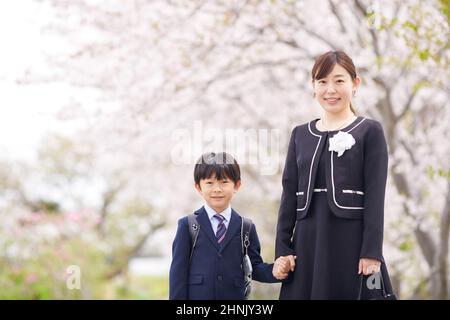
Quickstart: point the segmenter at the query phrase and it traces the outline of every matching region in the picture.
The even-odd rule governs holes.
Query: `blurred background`
[[[328,50],[345,50],[353,59],[363,82],[353,102],[359,114],[382,122],[389,145],[389,173],[385,205],[385,232],[384,253],[397,295],[403,299],[448,299],[450,292],[449,241],[450,219],[450,104],[449,67],[450,5],[448,0],[300,0],[296,1],[266,0],[153,0],[25,0],[0,2],[0,34],[3,42],[0,58],[0,299],[167,299],[171,247],[178,219],[200,207],[203,201],[193,189],[193,165],[203,151],[229,151],[241,162],[243,185],[233,202],[233,207],[256,222],[265,260],[273,261],[276,224],[281,188],[281,176],[291,128],[321,115],[321,108],[313,99],[309,74],[316,56]],[[278,299],[279,285],[256,284],[251,299]]]

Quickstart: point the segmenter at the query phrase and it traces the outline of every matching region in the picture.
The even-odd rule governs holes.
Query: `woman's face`
[[[338,64],[336,64],[333,69],[325,78],[314,80],[313,84],[315,96],[317,100],[326,112],[335,113],[340,113],[349,107],[353,91],[355,92],[360,82],[359,76],[353,82],[347,70]]]

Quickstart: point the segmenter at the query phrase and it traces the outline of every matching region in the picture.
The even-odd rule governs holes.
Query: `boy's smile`
[[[211,208],[215,210],[218,214],[223,211],[229,207],[231,200],[234,195],[240,187],[241,183],[239,180],[236,184],[230,179],[226,177],[218,181],[214,172],[213,175],[206,179],[201,179],[199,184],[195,184],[195,187],[199,193]]]

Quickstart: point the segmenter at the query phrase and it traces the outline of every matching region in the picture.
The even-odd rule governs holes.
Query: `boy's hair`
[[[200,180],[210,178],[214,173],[218,180],[226,178],[230,179],[236,184],[240,179],[240,170],[239,166],[237,162],[230,154],[223,152],[218,153],[210,152],[202,155],[195,165],[194,172],[194,179],[196,184],[200,184]]]

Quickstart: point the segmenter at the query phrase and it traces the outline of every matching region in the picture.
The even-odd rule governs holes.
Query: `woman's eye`
[[[344,83],[344,80],[339,80],[336,82],[340,83]]]

